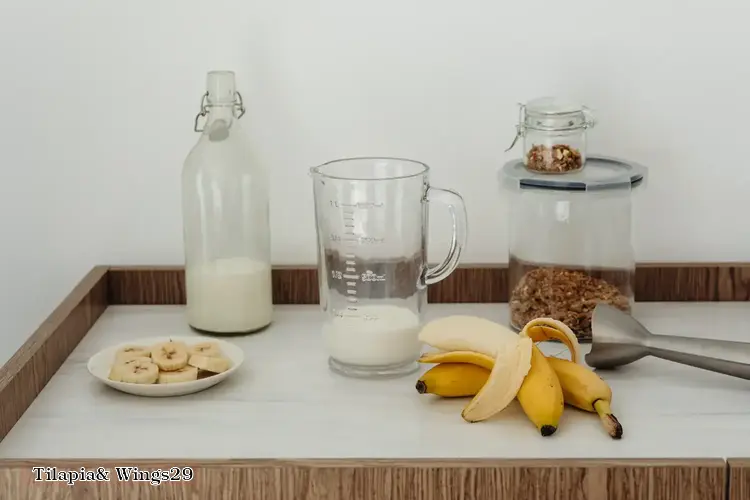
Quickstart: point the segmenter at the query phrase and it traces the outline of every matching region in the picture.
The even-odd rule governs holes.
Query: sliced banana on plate
[[[108,379],[117,382],[137,384],[172,384],[195,381],[223,373],[231,369],[233,365],[232,361],[223,353],[219,343],[215,341],[204,341],[189,345],[183,341],[171,339],[151,346],[137,345],[127,345],[116,350],[113,362],[109,369]]]
[[[223,355],[219,346],[217,342],[203,342],[192,345],[188,347],[188,354],[191,356],[196,354],[213,357],[222,357]]]
[[[151,355],[150,348],[143,346],[132,345],[120,348],[117,352],[115,356],[118,361],[125,361],[131,359],[143,357],[150,357]]]
[[[141,359],[130,362],[123,363],[118,366],[116,372],[121,382],[137,384],[152,384],[157,381],[159,374],[159,369],[157,365],[150,360]]]
[[[198,377],[198,369],[192,366],[186,366],[174,371],[164,371],[160,372],[156,383],[161,384],[165,384],[185,382],[195,381]]]
[[[195,354],[190,357],[189,362],[190,365],[204,371],[215,373],[221,373],[231,369],[231,361],[224,357],[215,357],[199,354]]]
[[[154,363],[158,366],[161,371],[175,371],[185,367],[188,363],[189,354],[187,346],[181,342],[167,342],[158,344],[151,349],[151,357]]]

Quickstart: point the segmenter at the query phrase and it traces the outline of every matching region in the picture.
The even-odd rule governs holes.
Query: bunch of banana
[[[424,373],[417,382],[416,389],[421,394],[432,394],[444,397],[474,397],[461,414],[467,422],[482,421],[503,410],[514,398],[518,401],[525,414],[544,437],[556,433],[565,404],[590,412],[598,414],[609,435],[618,440],[622,435],[622,427],[610,410],[612,395],[610,387],[596,374],[580,363],[580,348],[576,337],[566,325],[553,319],[540,318],[528,323],[519,335],[501,325],[488,320],[471,316],[451,316],[428,323],[420,333],[420,340],[441,351],[423,355],[418,361],[436,365]],[[570,351],[571,361],[546,356],[532,343],[552,339],[562,341]]]

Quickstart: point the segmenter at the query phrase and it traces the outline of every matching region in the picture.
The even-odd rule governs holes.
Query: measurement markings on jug
[[[348,245],[356,246],[357,245],[378,245],[385,242],[385,238],[381,237],[362,236],[350,231],[345,232],[343,237],[332,233],[330,236],[331,241],[338,242],[342,242]]]
[[[386,281],[385,279],[385,275],[380,275],[376,274],[370,270],[368,270],[360,275],[363,282],[382,282]]]
[[[355,205],[357,208],[364,209],[383,208],[385,206],[383,202],[357,202]]]
[[[368,237],[360,237],[360,243],[363,244],[379,244],[384,242],[386,238]]]
[[[329,203],[331,208],[340,208],[349,209],[350,212],[352,208],[362,209],[375,209],[384,208],[385,204],[382,202],[364,202],[346,203],[335,200],[330,200]]]
[[[359,318],[358,314],[356,314],[356,311],[338,310],[334,309],[333,314],[338,317],[343,318],[347,317],[350,318]]]
[[[376,316],[365,314],[361,314],[354,310],[353,311],[332,309],[333,313],[336,317],[345,318],[354,318],[359,320],[372,321],[376,320],[379,318]]]

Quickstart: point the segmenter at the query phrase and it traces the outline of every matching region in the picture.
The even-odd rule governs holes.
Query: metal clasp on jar
[[[209,107],[207,103],[209,93],[205,92],[201,99],[199,113],[196,115],[194,123],[194,131],[200,133],[204,130],[201,126],[199,129],[199,122],[201,118],[205,118],[209,111]],[[236,98],[234,106],[234,111],[236,114],[236,119],[240,119],[246,112],[242,97],[239,91],[235,91]]]

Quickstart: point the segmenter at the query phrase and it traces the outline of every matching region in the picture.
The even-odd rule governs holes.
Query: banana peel
[[[517,336],[516,342],[505,344],[496,354],[493,368],[486,382],[462,412],[462,418],[468,422],[478,422],[488,419],[506,408],[516,397],[526,376],[531,368],[532,351],[534,344],[530,338]]]
[[[486,355],[494,359],[500,351],[505,352],[507,345],[515,345],[519,335],[509,328],[485,318],[467,315],[452,315],[428,322],[420,331],[419,338],[421,342],[441,351],[471,351]]]
[[[557,340],[565,344],[569,351],[573,363],[580,364],[582,357],[579,343],[577,338],[570,328],[562,322],[551,318],[537,318],[527,323],[519,334],[532,339],[535,343],[544,341]]]
[[[465,359],[480,366],[491,366],[491,371],[486,382],[462,412],[462,417],[468,422],[478,422],[487,419],[506,408],[514,399],[531,367],[533,342],[530,338],[520,336],[509,328],[485,318],[467,315],[453,315],[434,320],[426,324],[419,333],[420,341],[443,352],[426,354],[421,361],[440,359]],[[479,356],[467,354],[467,351],[480,354]]]

